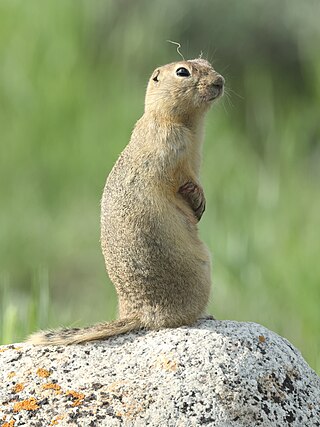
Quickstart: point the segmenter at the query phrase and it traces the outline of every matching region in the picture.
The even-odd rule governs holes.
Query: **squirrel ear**
[[[159,78],[158,78],[160,74],[160,70],[155,70],[155,71],[152,76],[152,80],[156,82],[160,81],[159,80]]]

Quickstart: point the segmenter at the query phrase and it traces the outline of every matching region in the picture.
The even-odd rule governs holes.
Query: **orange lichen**
[[[63,420],[64,419],[64,415],[59,415],[54,418],[52,420],[50,424],[52,426],[57,425],[59,421]]]
[[[258,340],[259,338],[259,342],[263,343],[267,340],[266,339],[263,335],[259,335]]]
[[[24,385],[21,383],[17,383],[14,387],[12,391],[14,393],[18,393],[24,389]]]
[[[52,374],[49,371],[44,368],[39,368],[37,371],[37,375],[42,378],[46,378],[50,376]]]
[[[2,348],[4,349],[0,349],[0,353],[3,352],[4,352],[6,351],[10,349],[8,348]]]
[[[22,410],[33,411],[39,409],[38,403],[36,399],[32,397],[31,398],[15,403],[13,409],[14,412],[19,412]]]
[[[55,383],[47,383],[42,386],[42,389],[45,390],[51,389],[56,391],[57,392],[61,393],[61,386]]]
[[[70,395],[74,399],[73,402],[72,406],[78,406],[82,403],[85,396],[83,393],[78,392],[71,390],[70,390],[66,392],[67,397],[68,396]]]
[[[3,427],[14,427],[15,423],[15,420],[10,420],[9,422],[5,422],[2,426]]]

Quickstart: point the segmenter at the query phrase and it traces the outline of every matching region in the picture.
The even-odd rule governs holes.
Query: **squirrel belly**
[[[182,325],[194,322],[204,311],[209,297],[210,287],[210,259],[209,254],[197,235],[197,219],[178,192],[180,184],[174,181],[173,172],[163,170],[158,158],[159,146],[134,161],[140,166],[130,173],[130,166],[133,156],[134,147],[128,146],[108,178],[102,201],[101,230],[102,249],[108,273],[117,290],[119,301],[119,318],[137,316],[141,319],[142,326],[148,328],[157,328]]]
[[[204,311],[208,300],[211,285],[210,276],[210,259],[208,251],[198,237],[197,228],[197,219],[178,191],[182,183],[190,178],[190,173],[176,169],[180,166],[182,153],[174,159],[175,155],[170,146],[171,136],[167,131],[163,140],[157,131],[153,136],[149,131],[146,138],[155,144],[142,154],[137,148],[135,131],[130,143],[123,153],[108,178],[102,201],[101,230],[101,243],[108,273],[117,290],[119,301],[119,318],[137,316],[141,319],[142,326],[148,328],[174,327],[194,322]],[[136,165],[136,169],[130,169],[132,162]],[[137,140],[141,143],[140,135]],[[176,175],[180,175],[178,182]]]

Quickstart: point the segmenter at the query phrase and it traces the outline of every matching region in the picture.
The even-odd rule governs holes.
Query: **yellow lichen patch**
[[[9,422],[5,422],[2,426],[3,427],[14,427],[15,423],[15,420],[10,420]]]
[[[0,349],[0,353],[3,352],[10,350],[14,350],[18,351],[22,350],[23,347],[14,347],[10,346],[12,347],[8,347],[2,348]]]
[[[71,390],[70,390],[66,392],[66,395],[69,396],[69,395],[72,396],[73,400],[72,406],[78,406],[82,403],[85,396],[83,393],[78,392]]]
[[[9,372],[7,376],[8,376],[8,379],[10,379],[14,377],[15,375],[16,377],[16,372],[12,371],[10,372]]]
[[[39,368],[37,371],[37,375],[42,378],[46,378],[50,376],[52,374],[49,371],[44,368]]]
[[[58,422],[64,419],[64,415],[59,415],[54,418],[52,420],[50,424],[50,426],[53,426],[58,424]]]
[[[112,383],[107,387],[107,391],[113,394],[114,395],[118,396],[122,395],[123,391],[122,390],[127,386],[128,382],[126,381],[116,381]]]
[[[48,390],[50,389],[56,391],[59,395],[61,392],[61,386],[55,383],[46,383],[48,384],[44,384],[42,387],[43,390]]]
[[[259,338],[259,342],[264,343],[266,340],[264,336],[263,335],[259,335],[258,340]]]
[[[39,409],[39,407],[35,398],[31,397],[31,398],[15,403],[13,409],[14,412],[19,412],[22,410],[33,411]]]
[[[158,368],[162,369],[166,371],[176,372],[179,366],[178,361],[175,359],[173,354],[161,354],[157,359],[154,366]]]
[[[126,418],[131,420],[144,413],[146,409],[144,403],[141,403],[135,400],[128,400],[130,401],[126,401],[120,406],[122,406],[121,410],[116,411],[116,416],[122,418]]]
[[[107,402],[112,402],[115,412],[118,417],[132,420],[138,416],[141,416],[146,410],[154,401],[152,397],[146,394],[145,387],[136,386],[124,381],[120,381],[112,383],[108,386],[106,390],[108,394],[104,399]]]
[[[13,388],[12,392],[14,393],[18,393],[24,389],[24,385],[21,383],[17,383]]]

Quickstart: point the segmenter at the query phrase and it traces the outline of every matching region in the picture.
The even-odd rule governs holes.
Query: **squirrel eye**
[[[152,78],[153,81],[157,82],[159,81],[158,77],[160,73],[159,69],[158,71],[157,69]]]
[[[185,68],[183,67],[181,67],[176,70],[176,75],[180,77],[188,77],[190,76],[190,72]]]

